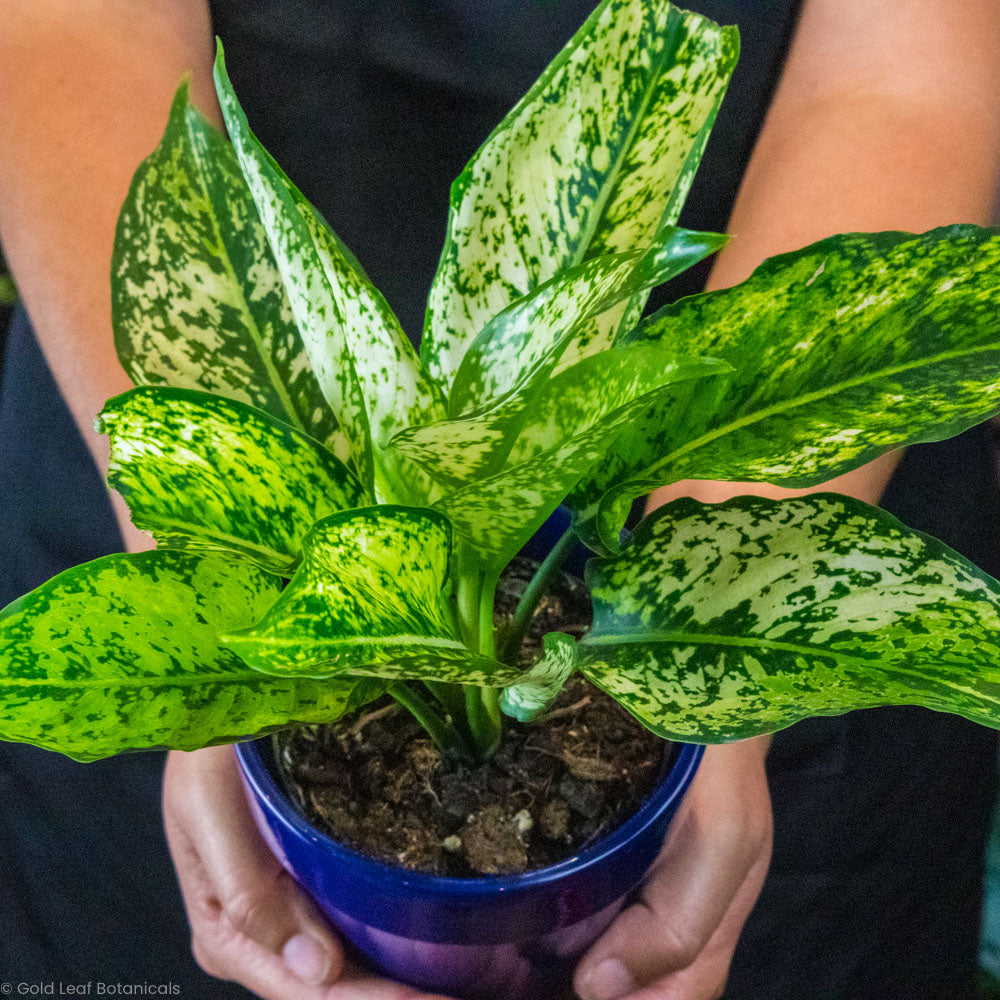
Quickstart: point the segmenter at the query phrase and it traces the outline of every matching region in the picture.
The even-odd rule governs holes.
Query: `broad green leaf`
[[[600,507],[599,536],[611,548],[631,499],[656,486],[686,478],[767,482],[795,488],[819,484],[904,445],[948,438],[990,417],[1000,405],[1000,232],[961,224],[916,235],[895,232],[836,236],[766,262],[744,283],[731,289],[693,296],[657,312],[627,339],[690,355],[709,354],[729,362],[737,372],[717,406],[695,398],[692,405],[651,411],[634,435],[618,440],[598,476],[579,490],[573,502],[583,529]]]
[[[479,409],[553,370],[572,347],[574,363],[611,345],[591,342],[584,347],[575,342],[588,325],[588,321],[622,301],[665,282],[721,248],[728,238],[718,234],[694,232],[670,226],[665,228],[650,249],[596,257],[557,275],[491,319],[469,347],[456,374],[448,409],[453,417]]]
[[[384,481],[378,453],[395,430],[444,417],[440,393],[421,368],[419,360],[384,298],[370,283],[351,254],[253,135],[228,79],[220,45],[215,72],[220,103],[244,177],[255,202],[290,299],[291,307],[325,396],[351,442],[352,455],[368,488],[378,476],[381,491],[390,496],[403,492],[420,493],[419,486]]]
[[[261,621],[246,630],[229,634],[222,640],[252,667],[268,673],[319,677],[361,675],[392,679],[432,679],[454,683],[495,686],[517,679],[521,672],[472,653],[455,634],[445,592],[451,548],[449,526],[445,518],[432,510],[385,505],[335,514],[316,525],[307,537],[302,564],[281,596]]]
[[[522,722],[530,721],[541,715],[556,698],[577,666],[576,642],[571,636],[557,632],[550,632],[543,637],[544,656],[522,676],[518,683],[504,689],[500,701],[502,712]]]
[[[119,217],[112,263],[112,314],[116,345],[121,363],[136,384],[162,384],[206,390],[258,407],[319,439],[345,461],[349,447],[316,381],[265,234],[231,146],[189,103],[187,80],[177,90],[162,142],[137,171]]]
[[[494,316],[560,272],[593,257],[636,250],[650,244],[661,225],[675,223],[738,54],[738,33],[661,0],[605,0],[484,144],[453,185],[445,247],[430,294],[422,355],[430,373],[443,385],[449,385],[469,344]]]
[[[483,476],[438,499],[433,506],[447,515],[459,536],[468,543],[475,558],[487,571],[499,571],[532,535],[584,475],[591,474],[612,443],[657,398],[674,394],[682,383],[729,374],[728,366],[710,358],[677,358],[639,344],[640,350],[629,348],[592,356],[546,382],[522,405],[512,426],[500,424],[500,444],[484,435],[477,442],[472,435],[473,421],[454,421],[437,429],[446,430],[426,453],[426,466],[447,473],[446,461],[457,471],[475,459],[483,463],[475,470]],[[493,434],[498,426],[487,422],[498,415],[488,414],[482,425]],[[492,459],[498,456],[507,459],[498,472]]]
[[[712,744],[779,730],[804,718],[884,705],[917,705],[958,715],[1000,729],[1000,585],[942,543],[905,527],[890,515],[848,497],[826,494],[781,501],[745,496],[714,507],[686,499],[664,506],[642,523],[615,558],[590,560],[587,575],[596,608],[592,632],[578,644],[581,671],[653,731],[668,738]]]
[[[128,750],[168,748],[191,750],[260,735],[289,725],[333,721],[351,704],[352,684],[319,683],[305,679],[268,677],[249,668],[218,642],[218,631],[242,628],[263,614],[280,590],[278,580],[241,562],[168,550],[131,555],[111,555],[66,571],[0,612],[0,739],[31,743],[82,760],[94,760]]]
[[[518,465],[544,451],[588,432],[638,398],[684,381],[729,373],[729,366],[712,358],[677,358],[651,346],[637,345],[623,350],[592,356],[552,378],[541,377],[482,412],[405,431],[394,439],[391,447],[425,470],[439,482],[456,487],[498,473],[504,465]]]
[[[108,481],[125,498],[137,527],[151,532],[160,543],[198,549],[233,550],[253,560],[265,569],[288,577],[297,563],[303,539],[314,522],[338,510],[361,506],[365,492],[348,468],[314,439],[254,408],[221,397],[186,389],[143,387],[109,400],[98,419],[97,427],[111,436],[111,456]]]

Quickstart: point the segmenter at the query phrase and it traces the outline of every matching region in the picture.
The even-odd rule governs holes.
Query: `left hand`
[[[575,974],[575,987],[582,1000],[716,1000],[722,995],[734,949],[743,926],[758,897],[770,861],[772,837],[771,807],[764,765],[768,737],[707,748],[702,763],[671,825],[664,845],[643,890],[641,901],[624,910],[582,959]]]

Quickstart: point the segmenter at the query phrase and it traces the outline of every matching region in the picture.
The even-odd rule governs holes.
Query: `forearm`
[[[734,238],[719,257],[708,282],[710,288],[726,287],[745,279],[763,259],[838,232],[898,229],[918,232],[955,222],[990,223],[1000,176],[1000,104],[995,97],[995,82],[1000,76],[1000,38],[994,30],[1000,7],[995,0],[960,0],[944,9],[932,0],[894,0],[894,4],[873,4],[868,0],[807,0],[775,97],[746,172],[728,227]],[[654,505],[685,494],[713,503],[744,492],[779,497],[831,489],[877,503],[898,458],[896,453],[811,490],[787,490],[762,484],[683,481],[655,493]]]
[[[0,234],[6,255],[47,360],[87,444],[102,470],[106,464],[106,441],[93,431],[93,420],[106,398],[131,387],[115,356],[110,323],[110,260],[117,214],[136,166],[154,148],[164,126],[172,94],[184,72],[194,70],[195,101],[204,108],[215,109],[211,88],[211,30],[204,0],[46,0],[7,0],[0,40]],[[129,533],[128,542],[138,546],[141,537]],[[119,501],[117,512],[121,521],[125,512]]]

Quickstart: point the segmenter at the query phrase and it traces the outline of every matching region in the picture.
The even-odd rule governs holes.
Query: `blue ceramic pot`
[[[313,827],[282,791],[275,774],[271,740],[261,740],[236,747],[248,795],[259,828],[276,856],[345,937],[383,974],[407,984],[466,1000],[496,1000],[567,995],[574,963],[610,922],[654,862],[669,823],[698,766],[704,748],[694,745],[676,744],[660,784],[630,820],[598,842],[555,866],[515,876],[449,878],[414,872],[373,860],[342,846]]]

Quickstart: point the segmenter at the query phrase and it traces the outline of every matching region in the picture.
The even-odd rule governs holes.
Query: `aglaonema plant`
[[[430,295],[419,356],[357,261],[254,137],[229,83],[220,51],[215,76],[229,141],[177,92],[162,143],[137,172],[119,221],[112,271],[114,331],[120,359],[138,387],[108,402],[97,423],[111,440],[110,480],[159,547],[150,553],[109,556],[64,572],[6,609],[0,622],[0,738],[36,743],[84,760],[147,747],[195,749],[301,724],[327,722],[387,692],[414,715],[445,753],[480,759],[497,748],[505,714],[525,721],[543,712],[573,671],[581,673],[659,735],[703,743],[773,732],[802,718],[891,703],[917,703],[1000,728],[1000,586],[951,550],[862,502],[827,493],[779,502],[745,496],[714,507],[683,499],[653,512],[621,543],[623,523],[634,498],[679,479],[719,479],[811,487],[909,443],[947,438],[993,415],[1000,400],[1000,233],[966,224],[915,234],[840,235],[767,261],[741,286],[686,298],[642,319],[649,291],[722,247],[726,238],[675,225],[738,54],[737,33],[660,0],[606,0],[483,145],[453,186],[445,246]],[[596,551],[586,575],[594,600],[594,626],[580,639],[552,632],[533,667],[517,662],[532,612],[577,537]],[[573,510],[572,528],[539,568],[510,621],[496,631],[493,592],[504,568],[560,503]]]

